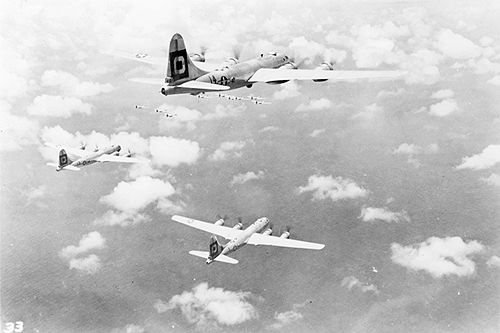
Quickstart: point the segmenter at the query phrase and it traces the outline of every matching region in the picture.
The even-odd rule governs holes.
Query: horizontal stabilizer
[[[221,91],[227,90],[231,89],[227,86],[220,85],[197,81],[189,81],[176,86],[178,87],[191,89],[195,89],[213,91]]]
[[[59,169],[59,166],[58,164],[54,163],[47,163],[47,165],[52,166],[57,168],[60,170],[67,170],[76,171],[80,171],[80,168],[75,167],[70,165],[64,166],[63,168]]]
[[[165,84],[164,79],[158,78],[130,78],[129,81],[134,82],[154,85],[161,86]]]
[[[213,260],[216,261],[233,264],[237,264],[238,262],[239,261],[235,259],[224,255],[219,255]],[[189,254],[200,257],[206,259],[208,258],[209,254],[207,251],[190,251]]]

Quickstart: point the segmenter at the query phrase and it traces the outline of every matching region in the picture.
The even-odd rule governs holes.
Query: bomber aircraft
[[[174,215],[172,220],[194,228],[202,230],[213,234],[210,239],[209,252],[201,251],[190,251],[189,254],[207,259],[206,264],[216,261],[233,264],[237,264],[239,261],[227,255],[247,244],[256,245],[267,245],[292,248],[320,250],[324,248],[325,244],[314,243],[289,239],[290,235],[289,231],[283,232],[279,237],[272,235],[272,230],[269,226],[269,218],[263,217],[258,219],[246,229],[242,230],[243,226],[240,222],[233,227],[224,226],[225,218],[220,218],[214,224],[185,217]],[[224,245],[219,243],[215,235],[218,235],[231,241]]]
[[[56,167],[56,171],[66,170],[79,171],[80,167],[90,165],[97,162],[112,162],[135,163],[147,163],[149,160],[140,160],[132,157],[130,151],[125,155],[118,156],[121,149],[119,145],[115,146],[115,145],[101,149],[97,147],[91,152],[85,149],[85,145],[83,145],[79,148],[72,148],[51,143],[45,143],[46,146],[59,149],[59,164],[51,163],[47,163],[47,165]]]
[[[393,78],[405,75],[406,71],[399,71],[333,70],[333,66],[328,63],[324,63],[314,69],[299,69],[286,54],[271,52],[266,55],[262,54],[256,58],[241,62],[235,58],[230,58],[221,66],[207,68],[203,54],[188,55],[183,38],[180,34],[176,33],[170,41],[166,76],[164,80],[152,78],[132,78],[131,81],[151,84],[162,85],[160,91],[163,95],[188,94],[196,95],[208,92],[218,92],[245,87],[251,88],[254,83],[263,82],[270,84],[279,84],[294,80],[312,80],[316,82],[331,80],[339,81],[366,78]],[[164,65],[165,59],[150,56],[144,53],[129,54],[117,51],[111,51],[110,54],[151,64]]]

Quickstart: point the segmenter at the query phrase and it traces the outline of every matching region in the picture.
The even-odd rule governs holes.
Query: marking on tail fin
[[[170,52],[170,68],[172,75],[173,80],[176,81],[185,78],[189,78],[189,72],[187,58],[187,52],[184,48],[184,50],[180,50],[172,52]]]
[[[63,149],[61,149],[59,153],[59,164],[60,166],[64,166],[68,164],[69,164],[68,157],[66,151]]]

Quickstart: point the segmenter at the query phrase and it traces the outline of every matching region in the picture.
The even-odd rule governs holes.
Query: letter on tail
[[[223,248],[223,247],[218,241],[215,235],[212,235],[210,241],[209,250],[210,256],[209,254],[209,259],[214,259],[222,252]]]
[[[63,149],[61,149],[59,153],[59,167],[61,167],[61,168],[71,163],[71,162],[68,157],[66,151]]]

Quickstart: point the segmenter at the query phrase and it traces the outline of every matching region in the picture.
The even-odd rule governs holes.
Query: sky
[[[1,265],[0,272],[2,329],[29,332],[96,332],[119,333],[201,332],[500,332],[500,30],[498,1],[311,1],[306,2],[210,1],[139,1],[4,1],[0,21],[0,89]],[[342,82],[289,82],[282,85],[259,84],[232,92],[236,96],[259,95],[272,104],[255,105],[247,101],[160,95],[158,87],[128,81],[134,77],[164,78],[166,69],[110,56],[109,50],[164,56],[173,33],[182,33],[189,53],[204,50],[207,61],[219,64],[238,53],[241,61],[272,51],[285,52],[304,68],[314,68],[326,60],[337,70],[408,70],[404,79]],[[292,238],[326,244],[322,251],[246,246],[232,254],[240,264],[213,263],[207,266],[201,258],[188,255],[189,250],[207,250],[210,235],[171,221],[174,213],[214,223],[218,214],[230,216],[226,225],[233,226],[240,216],[247,226],[262,216],[271,219],[276,233],[290,227]],[[57,150],[44,146],[44,141],[92,149],[117,143],[148,163],[134,165],[106,163],[86,167],[78,172],[58,172],[45,164],[57,159]],[[157,107],[178,115],[168,119],[154,112]]]

